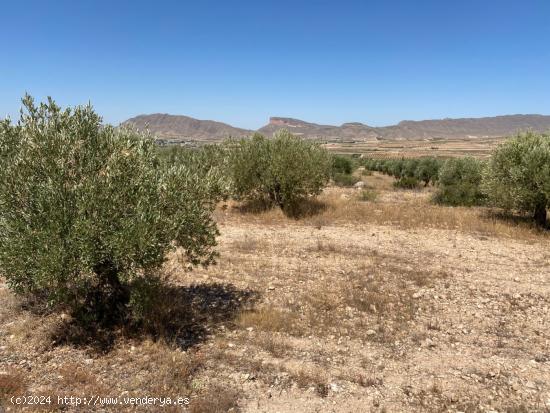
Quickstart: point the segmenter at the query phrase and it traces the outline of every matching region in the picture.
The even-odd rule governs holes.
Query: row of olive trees
[[[157,286],[157,275],[169,252],[177,248],[183,251],[190,265],[208,265],[214,262],[217,228],[211,214],[220,199],[232,196],[242,199],[263,199],[285,208],[321,191],[329,179],[331,159],[327,152],[315,144],[300,140],[284,130],[270,140],[258,135],[251,139],[231,140],[220,146],[207,146],[198,151],[178,150],[160,151],[152,138],[133,130],[106,126],[90,106],[63,110],[52,101],[35,105],[31,97],[25,96],[19,121],[14,124],[8,119],[0,122],[0,274],[15,292],[44,299],[51,305],[66,306],[85,320],[103,323],[119,321],[129,313],[133,316],[148,312],[143,308],[151,301],[146,286]]]
[[[436,202],[449,205],[487,205],[532,214],[534,221],[542,227],[548,226],[547,211],[550,205],[550,135],[528,132],[509,139],[495,149],[488,162],[469,157],[449,159],[443,162],[431,158],[400,160],[380,160],[370,159],[365,162],[365,167],[401,178],[412,176],[427,183],[429,181],[437,184],[437,190],[434,196]],[[425,173],[425,178],[420,177]]]
[[[410,182],[423,182],[425,186],[437,183],[439,170],[442,164],[441,160],[431,157],[424,158],[378,159],[367,159],[362,162],[365,168],[369,170],[381,172],[394,177],[399,180],[406,178],[411,178],[415,180]]]
[[[329,180],[334,159],[328,152],[317,144],[294,136],[286,130],[281,130],[270,139],[259,134],[243,139],[229,139],[219,145],[208,145],[198,149],[188,149],[177,147],[161,150],[162,158],[169,163],[191,165],[199,174],[212,177],[210,188],[213,196],[217,199],[231,198],[244,201],[259,201],[267,206],[277,206],[285,210],[293,207],[305,199],[320,193]]]

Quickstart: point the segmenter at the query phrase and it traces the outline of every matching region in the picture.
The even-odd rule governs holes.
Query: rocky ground
[[[25,307],[2,286],[0,292],[0,404],[10,411],[23,410],[9,403],[12,395],[189,396],[191,412],[407,412],[550,412],[550,238],[547,234],[506,222],[489,222],[482,210],[464,210],[430,206],[426,192],[394,192],[380,176],[364,178],[378,194],[377,201],[358,202],[356,190],[330,189],[320,199],[333,207],[299,220],[284,217],[280,212],[247,213],[230,205],[216,212],[220,228],[219,265],[187,272],[175,256],[164,269],[172,284],[167,306],[177,302],[187,305],[179,333],[169,337],[111,333],[109,342],[100,349],[86,341],[67,339],[70,323],[65,314],[42,314]],[[181,407],[139,406],[64,406],[65,411],[181,411]],[[60,411],[61,406],[26,406],[25,411]],[[179,322],[176,311],[170,319],[171,327]]]

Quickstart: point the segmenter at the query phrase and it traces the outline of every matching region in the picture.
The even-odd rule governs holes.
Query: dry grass
[[[550,239],[550,232],[539,229],[527,220],[514,219],[487,208],[477,207],[451,207],[436,205],[430,202],[431,188],[425,189],[421,192],[405,190],[397,197],[391,185],[393,178],[376,173],[371,176],[365,177],[369,190],[380,193],[376,202],[362,202],[359,192],[353,189],[329,188],[318,198],[317,204],[324,205],[303,215],[300,222],[318,229],[329,226],[352,225],[384,225],[407,230],[422,229],[432,229],[453,230],[480,236],[490,236],[529,240],[538,239]],[[279,208],[271,208],[246,216],[246,221],[272,226],[291,225],[296,224],[296,219],[285,215]],[[243,218],[238,205],[234,203],[234,207],[222,212],[218,211],[217,216],[220,222],[242,222]],[[244,249],[251,248],[245,241]]]
[[[84,391],[88,392],[91,390],[97,390],[97,383],[98,385],[97,377],[90,372],[88,366],[83,366],[73,362],[69,362],[61,366],[58,371],[61,384],[65,389],[69,388],[73,388],[79,391]],[[102,394],[100,390],[97,394]]]
[[[489,210],[478,208],[456,207],[445,207],[430,204],[426,199],[420,198],[405,205],[398,205],[386,202],[366,203],[343,199],[333,195],[327,195],[325,200],[329,206],[323,216],[324,221],[333,225],[346,223],[384,225],[397,227],[401,229],[431,229],[457,230],[465,233],[512,238],[530,239],[543,237],[549,238],[548,233],[537,230],[534,226],[522,222],[513,223],[491,215]]]
[[[235,389],[220,385],[216,385],[211,387],[197,398],[192,400],[189,407],[189,413],[226,413],[231,412],[236,413],[240,411],[238,407],[239,392]]]
[[[240,313],[235,322],[240,327],[247,329],[252,329],[270,332],[279,332],[283,331],[290,332],[295,330],[295,325],[296,319],[295,315],[287,311],[283,311],[273,307],[269,307],[265,308],[261,308],[249,311],[244,311]]]
[[[0,402],[7,401],[13,396],[18,396],[23,394],[27,387],[27,382],[26,382],[24,373],[21,371],[13,368],[8,371],[0,373]]]
[[[157,342],[148,342],[139,349],[140,353],[136,355],[142,364],[141,368],[152,373],[149,377],[143,377],[149,381],[148,387],[150,394],[167,395],[186,395],[191,393],[190,389],[193,380],[205,363],[205,357],[203,353],[194,351],[182,352],[163,343]]]
[[[363,202],[373,202],[377,200],[378,194],[377,192],[371,189],[364,189],[359,192],[359,193],[357,197],[357,200]]]
[[[265,249],[265,243],[263,243],[258,240],[247,235],[246,235],[241,239],[237,240],[233,242],[233,248],[238,251],[244,253],[255,253],[261,249]]]
[[[289,354],[294,348],[289,344],[282,338],[271,334],[265,334],[261,335],[254,340],[254,343],[270,353],[277,358],[282,358]]]

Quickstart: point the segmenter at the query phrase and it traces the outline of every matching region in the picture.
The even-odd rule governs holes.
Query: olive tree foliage
[[[16,293],[36,294],[44,297],[52,304],[67,304],[75,308],[109,301],[116,306],[125,305],[131,299],[131,286],[134,281],[150,278],[163,263],[168,252],[180,247],[191,264],[210,264],[214,261],[217,229],[210,216],[214,205],[209,188],[204,178],[183,164],[168,165],[160,160],[153,139],[132,130],[103,125],[101,119],[90,106],[62,109],[51,100],[36,106],[30,96],[25,96],[19,122],[13,125],[8,118],[0,122],[0,273]]]
[[[422,157],[424,158],[396,159],[368,159],[362,162],[367,170],[371,170],[378,171],[394,177],[398,180],[396,187],[417,187],[414,180],[424,182],[424,186],[428,186],[429,184],[436,185],[442,161],[433,157]]]
[[[268,139],[259,134],[255,134],[252,138],[235,141],[230,141],[226,144],[230,149],[230,156],[228,172],[231,178],[233,195],[238,199],[257,200],[264,200],[283,208],[292,207],[299,200],[320,193],[329,180],[332,161],[328,152],[317,144],[294,136],[286,130],[281,130],[275,134],[273,138]]]
[[[332,155],[332,174],[351,174],[353,171],[353,162],[351,158],[346,156],[338,155]]]
[[[174,146],[159,148],[160,157],[170,166],[183,164],[189,169],[194,171],[199,177],[203,178],[205,184],[210,193],[210,198],[214,200],[223,200],[228,198],[231,194],[231,180],[227,173],[229,160],[230,158],[228,148],[222,145],[214,144],[210,144],[197,148],[187,148],[179,146]]]
[[[428,184],[432,183],[432,185],[435,185],[437,181],[440,167],[441,163],[438,159],[431,157],[427,157],[425,158],[421,158],[417,165],[415,172],[415,177],[420,181],[424,182],[424,186],[428,186]]]
[[[515,137],[500,145],[493,153],[483,174],[483,189],[492,204],[510,210],[517,210],[523,212],[531,213],[537,224],[541,226],[548,226],[547,209],[550,205],[550,135],[538,134],[530,132]]]
[[[471,157],[466,157],[462,158],[452,158],[445,161],[439,171],[438,183],[438,187],[434,197],[435,202],[448,205],[455,206],[462,205],[467,206],[482,205],[485,201],[485,197],[481,190],[482,171],[484,166],[483,162]]]

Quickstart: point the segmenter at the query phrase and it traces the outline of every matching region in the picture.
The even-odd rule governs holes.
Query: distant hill
[[[297,135],[305,138],[332,141],[350,141],[433,139],[445,139],[495,137],[506,136],[530,129],[543,132],[550,131],[550,116],[538,115],[507,115],[494,117],[409,121],[402,121],[396,125],[381,127],[374,127],[359,123],[345,123],[339,126],[322,125],[291,118],[271,117],[268,124],[257,131],[269,137],[284,127]],[[189,117],[163,114],[153,114],[151,115],[141,115],[123,122],[143,130],[147,128],[156,136],[169,142],[188,141],[217,141],[231,136],[236,137],[250,136],[255,131],[233,127],[224,123],[207,120],[200,120]]]
[[[224,123],[208,120],[200,120],[186,116],[180,115],[158,114],[152,114],[148,115],[140,115],[130,119],[122,123],[124,125],[130,125],[142,130],[146,129],[159,138],[164,140],[173,142],[189,140],[208,141],[216,141],[224,139],[230,136],[239,137],[250,135],[253,131],[234,127]]]

